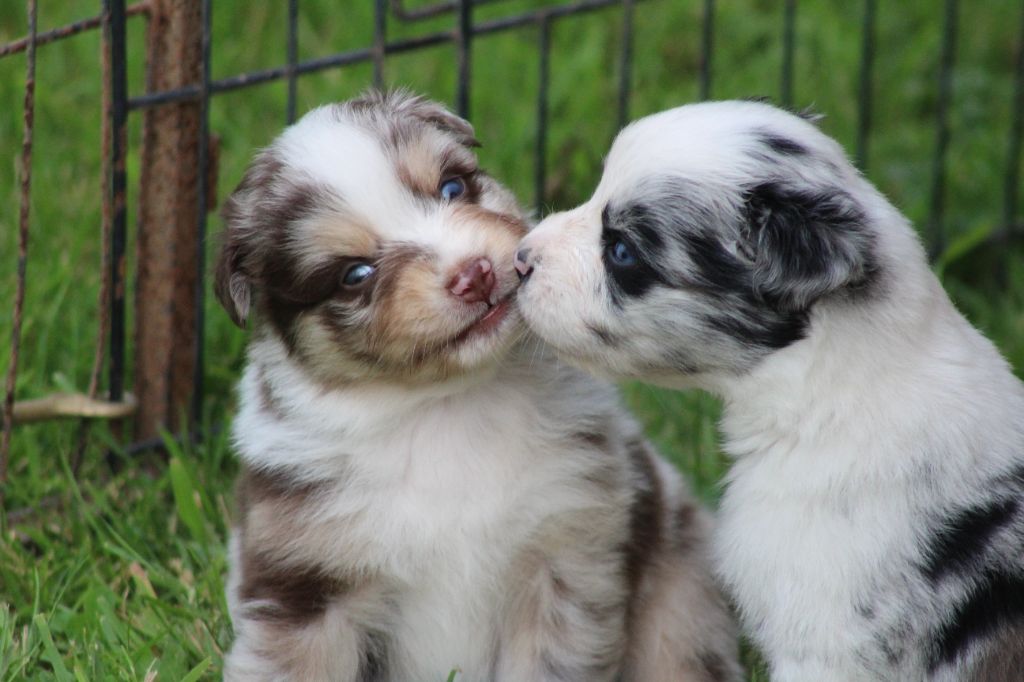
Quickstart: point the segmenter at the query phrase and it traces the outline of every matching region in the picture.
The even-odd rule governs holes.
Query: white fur
[[[458,680],[667,682],[681,675],[704,682],[739,678],[732,621],[707,568],[708,519],[674,469],[650,454],[637,426],[621,408],[614,388],[558,361],[544,345],[526,336],[514,306],[500,324],[466,340],[456,334],[479,321],[492,304],[462,300],[449,283],[464,260],[489,257],[501,292],[515,287],[510,253],[525,228],[507,191],[485,177],[473,202],[443,201],[422,191],[431,166],[420,157],[415,179],[399,169],[400,154],[463,154],[468,125],[436,105],[404,94],[370,94],[363,101],[311,112],[265,151],[229,203],[228,236],[218,280],[241,284],[218,289],[225,304],[244,320],[250,299],[235,293],[251,286],[257,329],[251,341],[232,435],[243,466],[239,517],[232,540],[228,601],[237,637],[224,665],[226,679],[438,682],[458,669]],[[272,317],[282,288],[281,238],[308,272],[334,282],[317,267],[353,255],[368,263],[387,264],[378,254],[400,246],[415,249],[415,286],[397,276],[386,292],[308,302],[289,322]],[[357,343],[375,314],[388,315],[379,346],[406,342],[401,334],[421,333],[431,373],[416,366],[414,342],[405,362],[366,360],[389,349],[369,346],[356,356],[338,337]],[[252,215],[262,206],[290,216],[282,196],[299,187],[299,199],[330,203],[285,224],[267,224]],[[398,125],[409,147],[388,146]]]
[[[913,228],[848,162],[840,147],[805,120],[765,105],[743,101],[690,105],[649,117],[626,128],[614,143],[594,196],[581,207],[548,218],[521,242],[532,274],[518,295],[528,324],[567,358],[605,375],[638,377],[670,386],[705,388],[723,397],[725,450],[736,460],[727,478],[715,548],[717,568],[737,602],[747,631],[767,655],[774,681],[791,682],[962,680],[983,660],[1022,654],[989,647],[984,632],[953,661],[928,665],[931,639],[999,565],[1019,580],[1024,573],[1024,523],[1019,512],[999,528],[974,565],[936,583],[921,576],[936,536],[964,510],[991,504],[997,495],[1013,495],[1024,506],[1019,478],[1024,471],[1024,388],[995,348],[957,312],[930,269]],[[848,192],[862,212],[878,276],[868,292],[848,295],[841,288],[811,306],[806,338],[751,360],[741,344],[707,335],[701,315],[709,310],[704,291],[663,285],[616,308],[607,296],[601,252],[601,212],[607,205],[645,199],[653,183],[667,176],[682,182],[699,200],[705,225],[728,251],[738,241],[733,226],[746,189],[762,182],[784,182],[796,188],[836,187]],[[667,263],[684,275],[696,269],[667,233],[658,268]],[[695,364],[691,372],[650,366],[668,349],[686,351]],[[801,144],[806,154],[774,154],[758,141],[765,131]],[[605,343],[588,329],[596,323],[616,337]]]
[[[590,458],[564,446],[565,426],[581,422],[579,395],[587,394],[586,408],[614,409],[614,394],[537,357],[512,371],[493,371],[449,386],[430,386],[420,390],[371,385],[364,390],[325,393],[309,381],[282,354],[274,358],[262,357],[273,385],[295,418],[287,424],[269,423],[259,409],[252,367],[242,382],[241,410],[235,423],[236,446],[250,464],[260,467],[286,466],[316,477],[345,477],[346,492],[318,513],[344,524],[338,547],[317,547],[319,560],[353,566],[367,574],[382,573],[401,584],[400,650],[393,661],[409,680],[441,679],[458,667],[467,679],[479,679],[503,592],[502,577],[516,552],[543,518],[590,509],[596,503],[584,493],[576,494],[572,485]]]

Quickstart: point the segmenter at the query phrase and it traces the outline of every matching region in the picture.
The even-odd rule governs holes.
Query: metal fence
[[[373,0],[373,32],[363,47],[300,61],[298,55],[299,0],[289,0],[284,65],[211,80],[211,0],[145,0],[127,6],[124,0],[103,0],[100,15],[38,33],[36,0],[27,0],[28,36],[0,47],[0,57],[27,52],[17,278],[0,447],[0,485],[4,479],[15,417],[66,415],[120,418],[134,412],[133,451],[158,444],[157,428],[194,432],[202,413],[205,374],[203,302],[207,292],[203,258],[212,177],[216,175],[217,147],[208,130],[210,100],[218,95],[272,81],[287,81],[287,122],[295,120],[297,79],[309,74],[361,64],[372,64],[374,84],[383,85],[386,58],[444,44],[454,45],[457,56],[455,110],[470,117],[473,42],[482,37],[516,29],[535,30],[539,54],[534,172],[534,204],[544,205],[548,139],[551,30],[555,23],[581,14],[621,8],[621,29],[616,111],[620,126],[629,116],[634,30],[635,0],[568,0],[487,20],[476,20],[474,10],[482,5],[500,5],[503,0],[444,0],[409,7],[406,0]],[[104,256],[96,347],[90,384],[82,395],[15,405],[14,392],[22,324],[29,225],[36,49],[83,31],[103,30],[104,142],[102,225]],[[934,151],[926,236],[934,255],[946,244],[945,223],[946,166],[950,140],[950,114],[960,2],[947,0],[941,6],[943,29],[937,60]],[[127,124],[132,114],[144,116],[141,156],[138,259],[135,330],[126,329],[126,190]],[[1007,137],[1002,238],[1016,227],[1024,104],[1024,6],[1017,45],[1011,123]],[[861,167],[867,167],[872,126],[877,0],[863,0],[855,156]],[[779,87],[781,105],[792,106],[798,0],[783,0],[780,40],[782,53]],[[127,22],[134,17],[147,21],[147,92],[133,95],[127,89],[126,64],[139,56],[126,54]],[[700,5],[699,96],[707,99],[713,88],[715,0],[692,0]],[[449,29],[398,40],[388,40],[389,22],[413,25],[442,16],[451,17]],[[130,333],[135,356],[134,403],[126,398],[126,360]],[[179,256],[176,263],[159,265],[158,258],[172,241]],[[177,424],[175,417],[182,405],[188,405],[189,423]],[[105,389],[100,391],[102,367],[107,367]],[[170,47],[185,59],[168,59]],[[168,301],[175,312],[167,317]],[[161,182],[151,180],[159,170]]]

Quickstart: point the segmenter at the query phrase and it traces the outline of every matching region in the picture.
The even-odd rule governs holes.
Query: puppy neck
[[[889,251],[896,255],[882,264],[883,276],[870,296],[819,301],[812,310],[806,338],[770,355],[749,371],[735,376],[711,377],[706,387],[724,397],[723,429],[731,455],[738,457],[767,450],[826,453],[833,443],[879,444],[886,439],[899,439],[931,419],[937,405],[941,411],[954,408],[937,404],[953,395],[969,395],[978,376],[998,375],[1004,364],[995,349],[956,312],[936,278],[918,255]]]
[[[512,348],[507,357],[445,381],[417,384],[381,381],[371,381],[328,387],[312,378],[275,337],[254,340],[249,349],[249,361],[239,386],[239,409],[234,428],[235,443],[241,456],[249,465],[261,468],[298,465],[302,476],[321,478],[336,476],[349,465],[347,458],[355,452],[376,449],[393,439],[420,429],[429,436],[445,421],[460,419],[482,431],[510,421],[509,415],[522,415],[544,410],[545,394],[565,391],[548,391],[547,386],[566,383],[566,368],[559,370],[549,350],[532,340]]]

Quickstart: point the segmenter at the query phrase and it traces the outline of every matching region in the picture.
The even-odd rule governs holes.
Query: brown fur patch
[[[674,524],[670,531],[670,537],[678,553],[688,554],[705,540],[699,521],[700,510],[694,502],[684,501],[674,511]]]
[[[297,625],[322,615],[332,597],[349,589],[346,582],[328,574],[315,565],[295,565],[287,560],[287,547],[296,535],[294,526],[301,520],[301,511],[309,506],[311,498],[324,488],[321,484],[297,481],[286,472],[244,467],[235,488],[240,520],[237,530],[241,544],[239,598],[243,601],[257,601],[261,602],[252,612],[251,617]]]
[[[610,439],[609,434],[605,431],[595,430],[580,432],[573,435],[573,439],[579,441],[592,448],[603,451],[607,451],[610,446]]]
[[[988,649],[982,656],[969,678],[973,682],[1020,682],[1024,673],[1024,623],[1006,630],[988,644]]]
[[[399,180],[413,195],[426,199],[437,200],[442,181],[454,178],[462,178],[466,184],[466,192],[455,201],[462,203],[474,203],[480,193],[480,186],[476,180],[477,164],[475,156],[467,149],[435,133],[406,137],[396,148],[388,150],[394,161]]]
[[[287,417],[287,412],[274,392],[273,389],[262,368],[259,368],[258,373],[260,404],[262,410],[277,419],[282,420]]]
[[[486,230],[497,238],[514,239],[515,243],[511,244],[509,253],[511,254],[520,239],[525,236],[528,231],[528,225],[516,216],[502,213],[497,213],[477,205],[471,204],[461,204],[453,208],[453,219],[471,224],[476,229]]]
[[[711,651],[706,651],[699,656],[700,663],[706,674],[705,682],[727,682],[730,678],[730,668],[723,657],[719,653]]]
[[[381,261],[375,299],[376,307],[369,346],[374,347],[378,353],[386,354],[388,344],[412,341],[437,334],[436,312],[441,306],[447,293],[443,289],[432,258],[419,248],[408,247],[395,250]],[[403,356],[408,352],[408,348],[399,348]],[[425,330],[433,334],[424,334]]]
[[[325,489],[326,484],[310,483],[297,480],[284,471],[264,470],[244,466],[236,482],[236,505],[240,522],[239,527],[244,546],[248,540],[256,540],[252,544],[263,545],[268,548],[276,548],[286,544],[292,537],[289,531],[283,528],[295,514],[308,506],[311,498]]]
[[[425,198],[436,198],[441,178],[440,170],[437,160],[441,141],[428,137],[421,136],[414,140],[403,141],[399,148],[388,150],[394,161],[399,181],[414,195]]]
[[[385,91],[371,90],[361,97],[336,105],[338,118],[354,119],[380,138],[389,137],[398,137],[403,133],[393,129],[410,127],[410,123],[430,126],[448,134],[460,144],[469,147],[479,146],[471,124],[448,110],[443,105],[420,96],[414,96],[402,91]]]
[[[315,263],[329,254],[340,254],[355,258],[374,259],[379,248],[378,238],[374,230],[360,217],[346,210],[333,210],[323,215],[301,223],[301,229],[297,229],[290,238],[293,251],[297,245],[309,261]]]
[[[459,333],[476,317],[453,303],[444,285],[451,279],[426,249],[402,243],[382,243],[368,216],[355,215],[343,196],[284,166],[272,146],[255,159],[237,189],[225,203],[226,236],[218,267],[217,292],[233,319],[242,325],[252,307],[311,375],[326,386],[368,379],[421,380],[429,377],[444,378],[459,370],[447,351]],[[465,255],[490,257],[496,268],[510,264],[512,251],[527,229],[509,192],[477,169],[471,126],[436,103],[401,93],[370,93],[361,98],[332,108],[339,121],[362,127],[372,136],[412,194],[430,202],[424,210],[443,207],[454,242],[464,238],[486,253]],[[439,183],[452,176],[464,177],[468,191],[449,205],[439,203]],[[377,267],[374,276],[363,285],[347,286],[342,282],[348,267],[364,261]]]
[[[291,507],[303,506],[310,497],[324,489],[324,484],[306,482],[296,479],[283,470],[259,469],[243,466],[236,483],[236,505],[243,524],[256,504],[268,503]]]
[[[304,261],[304,254],[289,249],[291,236],[296,224],[310,219],[318,212],[342,203],[328,188],[310,182],[290,180],[283,164],[269,153],[264,153],[253,162],[239,186],[225,202],[222,215],[227,226],[216,270],[215,292],[236,323],[243,325],[253,302],[269,311],[269,317],[285,338],[289,336],[290,324],[297,312],[323,296],[322,275],[325,264],[311,265]]]
[[[632,465],[642,481],[630,507],[630,527],[629,537],[623,549],[625,574],[632,593],[636,590],[651,556],[659,551],[664,533],[662,518],[664,502],[661,484],[646,444],[640,440],[627,444],[627,453]]]
[[[296,566],[282,565],[278,560],[267,558],[258,552],[242,553],[241,580],[238,595],[243,602],[258,601],[257,605],[248,610],[249,617],[258,620],[267,620],[294,626],[304,624],[323,615],[331,599],[349,591],[352,585],[343,580],[327,575],[321,568],[314,566]]]

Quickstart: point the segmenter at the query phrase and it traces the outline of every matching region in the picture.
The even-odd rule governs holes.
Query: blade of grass
[[[196,488],[190,475],[178,457],[174,457],[170,460],[169,473],[178,516],[188,529],[193,538],[198,541],[204,543],[208,540],[206,531],[201,512],[196,501]]]
[[[212,658],[207,657],[194,667],[190,671],[180,682],[196,682],[209,667],[212,663]]]
[[[44,652],[42,658],[53,666],[53,671],[55,676],[59,682],[74,682],[74,678],[70,672],[66,667],[53,641],[45,616],[37,613],[33,620],[35,626],[43,642],[44,648]]]

